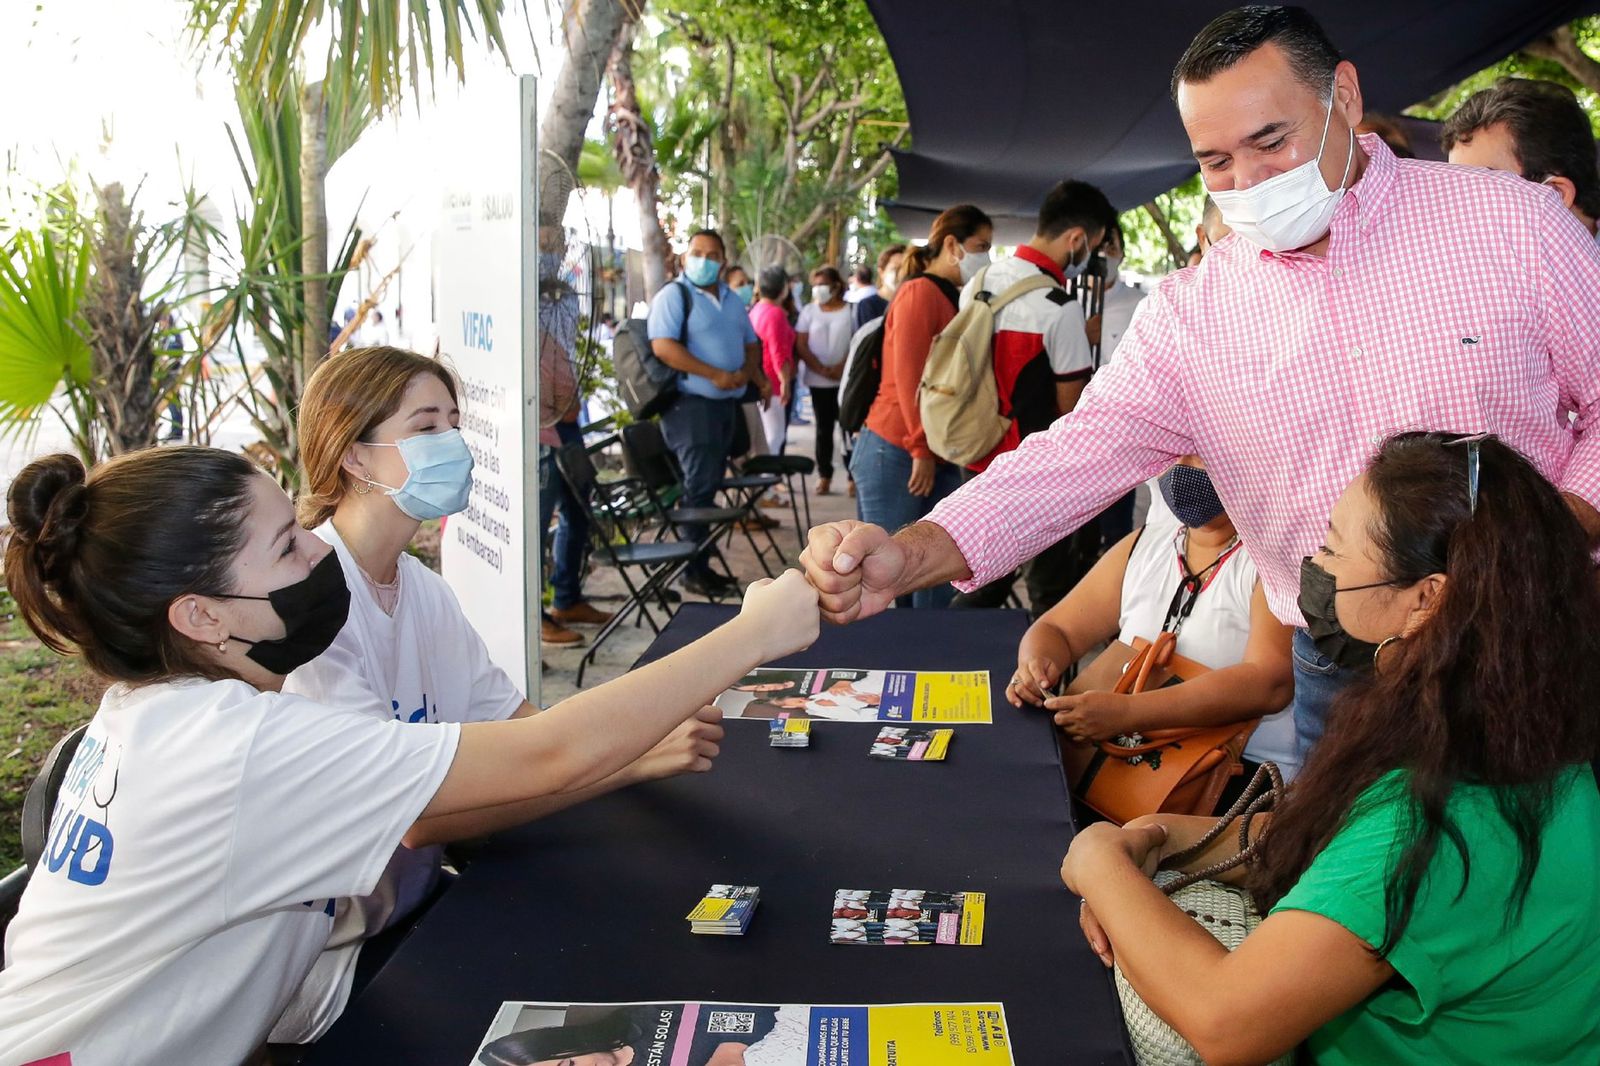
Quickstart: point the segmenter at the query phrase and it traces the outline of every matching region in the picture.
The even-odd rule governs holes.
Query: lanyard
[[[1192,572],[1189,568],[1182,544],[1186,542],[1188,529],[1179,529],[1174,541],[1174,547],[1182,578],[1168,607],[1162,631],[1178,634],[1193,610],[1200,594],[1218,574],[1222,565],[1241,546],[1237,534],[1219,556],[1210,564],[1198,572]]]

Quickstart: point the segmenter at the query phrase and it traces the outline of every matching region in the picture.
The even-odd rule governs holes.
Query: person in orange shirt
[[[955,316],[961,287],[989,263],[994,225],[986,214],[974,205],[960,205],[943,211],[934,222],[927,245],[907,249],[902,266],[904,278],[890,304],[884,325],[882,380],[850,462],[857,489],[860,520],[894,530],[922,519],[940,500],[954,492],[961,480],[959,468],[936,457],[928,446],[919,415],[918,391],[925,363],[934,339]],[[954,597],[954,589],[946,585],[898,598],[898,606],[943,607]]]

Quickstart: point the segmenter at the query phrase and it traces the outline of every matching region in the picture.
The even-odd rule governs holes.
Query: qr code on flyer
[[[734,1034],[749,1035],[754,1033],[755,1014],[750,1012],[722,1011],[710,1011],[707,1032],[711,1034]]]

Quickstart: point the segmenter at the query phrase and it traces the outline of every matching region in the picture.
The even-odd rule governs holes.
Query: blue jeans
[[[737,419],[743,417],[736,399],[716,400],[682,392],[669,409],[661,415],[660,424],[666,442],[676,456],[683,473],[684,492],[682,503],[685,507],[714,507],[717,490],[724,477]],[[711,571],[703,552],[688,565],[687,574],[701,578]],[[686,525],[681,529],[686,538],[698,542],[706,537],[709,529],[703,525]]]
[[[1342,667],[1319,652],[1306,629],[1296,628],[1292,640],[1292,657],[1294,684],[1293,709],[1299,757],[1303,766],[1311,749],[1323,735],[1329,710],[1335,698],[1355,678],[1356,672]]]
[[[850,461],[850,471],[856,483],[858,511],[863,521],[879,525],[892,532],[925,517],[939,501],[954,492],[960,483],[960,471],[954,465],[940,461],[936,465],[933,493],[927,497],[914,496],[906,488],[912,472],[912,457],[908,451],[888,442],[865,427],[860,433]],[[925,589],[897,599],[897,607],[947,607],[956,594],[954,588],[947,583],[931,589]]]
[[[583,602],[582,585],[584,561],[589,537],[589,521],[556,466],[554,449],[540,458],[540,514],[541,550],[546,557],[552,557],[550,527],[555,508],[560,505],[560,521],[554,536],[552,569],[549,579],[553,587],[555,608],[565,610]],[[563,444],[582,441],[582,432],[575,423],[557,423],[556,430]]]

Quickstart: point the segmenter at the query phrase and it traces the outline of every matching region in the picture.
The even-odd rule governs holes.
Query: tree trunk
[[[1559,64],[1579,82],[1592,92],[1600,93],[1600,63],[1582,49],[1570,26],[1562,26],[1545,37],[1532,42],[1525,47],[1524,51],[1533,56],[1554,61]]]
[[[585,132],[592,117],[609,58],[628,19],[622,0],[567,0],[563,14],[564,61],[551,86],[549,101],[539,130],[540,168],[545,166],[548,151],[566,167],[569,174],[577,175]],[[561,226],[566,205],[540,202],[540,226]]]
[[[653,136],[640,111],[631,66],[635,23],[629,20],[611,56],[609,70],[614,100],[607,120],[613,135],[613,147],[622,173],[638,205],[643,252],[646,298],[652,297],[667,281],[667,264],[671,252],[659,219],[658,196],[660,175],[654,155]]]
[[[1142,206],[1156,224],[1163,237],[1174,266],[1180,268],[1186,265],[1188,252],[1172,231],[1169,221],[1165,213],[1155,201],[1149,201]]]
[[[328,351],[329,343],[328,244],[325,187],[327,168],[327,118],[322,81],[305,85],[300,96],[300,125],[301,129],[300,184],[303,242],[301,246],[301,261],[304,332],[301,337],[301,361],[299,377],[294,384],[295,398]]]

